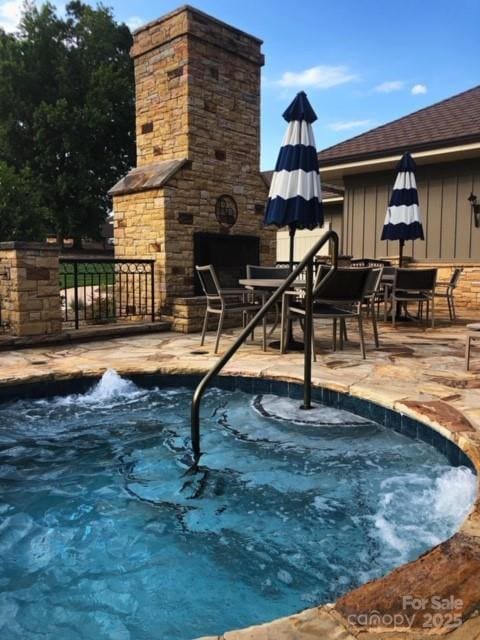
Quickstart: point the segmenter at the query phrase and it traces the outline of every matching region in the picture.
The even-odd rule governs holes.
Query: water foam
[[[461,524],[467,515],[475,499],[477,482],[476,476],[466,467],[442,469],[437,477],[433,481],[424,475],[406,474],[386,479],[382,482],[379,507],[373,518],[373,535],[379,538],[395,564],[405,562],[415,554],[415,550],[419,544],[433,546],[447,539]]]
[[[63,405],[75,404],[76,405],[106,405],[120,401],[124,402],[134,400],[145,395],[147,391],[140,388],[131,381],[119,375],[115,369],[108,368],[97,383],[87,392],[83,394],[74,394],[64,397],[60,397],[56,399],[58,404]]]
[[[131,381],[120,376],[115,369],[109,368],[105,372],[99,382],[95,385],[91,391],[84,395],[84,400],[96,403],[127,396],[142,394],[144,392]]]
[[[436,479],[433,504],[436,516],[450,523],[450,527],[458,527],[467,515],[476,497],[477,485],[477,479],[470,469],[463,467],[449,469],[439,479]]]
[[[367,425],[371,424],[371,420],[362,417],[340,409],[332,408],[322,404],[314,404],[308,412],[300,408],[302,403],[299,399],[286,398],[271,394],[265,394],[255,398],[253,404],[253,408],[262,414],[263,416],[296,424],[307,424],[322,426],[346,426]]]

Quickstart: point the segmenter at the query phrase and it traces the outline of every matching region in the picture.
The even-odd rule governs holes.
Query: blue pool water
[[[19,401],[0,406],[0,637],[4,640],[104,640],[186,640],[268,620],[334,599],[344,592],[412,558],[451,535],[466,514],[475,496],[475,477],[466,467],[452,468],[437,450],[356,416],[324,407],[316,424],[299,424],[298,402],[212,389],[205,397],[203,407],[202,474],[184,477],[184,457],[189,448],[189,388],[143,390],[111,371],[87,394],[42,400]]]

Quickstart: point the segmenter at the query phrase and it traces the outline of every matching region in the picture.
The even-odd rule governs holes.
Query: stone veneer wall
[[[137,137],[137,168],[152,171],[156,164],[171,160],[186,161],[180,169],[156,188],[143,185],[114,193],[115,229],[115,253],[118,258],[155,258],[157,295],[163,316],[171,320],[174,329],[182,331],[198,330],[202,304],[194,297],[194,277],[193,235],[196,231],[260,236],[261,263],[273,265],[275,258],[275,230],[263,228],[263,208],[269,191],[259,172],[260,70],[263,63],[261,41],[189,7],[184,7],[135,32],[132,53],[135,62]],[[215,217],[215,201],[224,193],[235,198],[238,208],[238,220],[230,230],[222,226]]]
[[[173,12],[154,22],[146,25],[134,33],[134,42],[131,52],[135,64],[137,166],[141,166],[157,160],[170,159],[181,159],[189,157],[189,137],[188,66],[189,60],[188,51],[189,13],[187,9]]]
[[[114,202],[115,218],[114,222],[115,258],[142,259],[155,259],[155,286],[156,314],[158,318],[166,300],[165,221],[165,194],[163,189],[157,189],[152,191],[143,191],[136,193],[114,196]]]
[[[2,242],[0,246],[0,293],[2,309],[2,323],[11,334],[18,336],[28,336],[60,333],[62,326],[62,317],[59,287],[59,248],[40,243],[14,242]]]

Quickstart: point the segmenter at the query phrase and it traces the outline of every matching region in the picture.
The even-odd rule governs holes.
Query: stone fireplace
[[[134,32],[134,43],[131,53],[135,65],[137,166],[113,187],[115,253],[118,258],[154,258],[156,262],[156,294],[160,304],[158,313],[171,320],[173,328],[180,331],[198,330],[203,316],[203,304],[194,269],[195,264],[214,263],[223,282],[236,287],[247,263],[273,264],[275,259],[275,230],[263,228],[263,215],[268,189],[259,171],[260,70],[263,63],[260,40],[219,21],[187,5]]]
[[[259,264],[260,258],[260,246],[259,237],[254,236],[228,235],[199,232],[194,234],[194,264],[214,264],[220,283],[223,287],[232,288],[238,287],[239,278],[245,277],[246,264]],[[194,291],[196,295],[201,295],[202,291],[199,280],[196,278]]]

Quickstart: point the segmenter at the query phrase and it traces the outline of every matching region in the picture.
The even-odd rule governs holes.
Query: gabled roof
[[[480,85],[430,106],[323,150],[319,152],[320,168],[342,163],[400,154],[405,151],[413,152],[470,143],[480,141]]]

